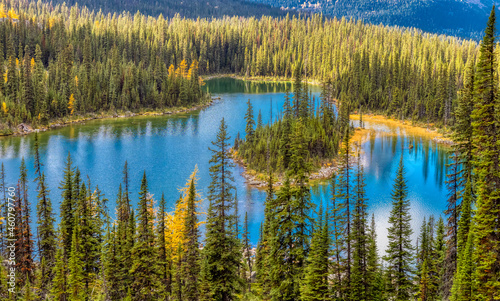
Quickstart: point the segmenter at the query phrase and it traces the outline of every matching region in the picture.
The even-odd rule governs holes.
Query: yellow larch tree
[[[7,16],[6,11],[5,13],[4,5],[2,4],[0,4],[0,18],[6,18]]]
[[[71,94],[68,102],[68,109],[70,110],[70,114],[73,115],[74,112],[75,102],[74,94]]]
[[[198,179],[197,177],[198,171],[198,167],[196,166],[194,171],[190,176],[184,187],[180,189],[181,196],[176,205],[174,212],[168,213],[167,212],[165,224],[166,231],[165,238],[167,249],[170,250],[174,260],[179,254],[179,246],[183,246],[186,240],[185,233],[185,222],[187,211],[187,207],[189,196],[189,188],[192,180],[196,187]],[[196,194],[196,198],[195,202],[198,214],[204,214],[200,212],[202,199],[200,194],[197,189]],[[198,226],[203,222],[199,222],[197,226]]]
[[[9,19],[12,20],[17,20],[19,19],[19,15],[16,14],[13,9],[11,9],[7,12],[9,13],[7,14]]]
[[[187,78],[188,76],[188,66],[185,60],[182,60],[179,66],[180,71],[180,75],[184,78]]]
[[[168,69],[168,76],[170,77],[174,75],[175,73],[175,68],[173,64],[171,64]]]
[[[7,105],[5,101],[2,103],[2,111],[6,116],[8,112],[8,110]]]

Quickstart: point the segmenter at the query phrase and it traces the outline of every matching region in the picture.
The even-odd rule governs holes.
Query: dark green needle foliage
[[[133,294],[135,300],[156,300],[159,288],[159,284],[157,272],[157,261],[155,258],[154,245],[153,219],[151,210],[152,208],[151,199],[149,194],[146,173],[144,172],[141,183],[141,187],[139,192],[138,222],[135,243],[131,251],[133,260],[132,266],[130,268],[130,273],[132,276],[132,282],[131,287]]]
[[[387,288],[388,294],[392,300],[408,300],[412,295],[414,290],[413,283],[413,262],[414,257],[413,252],[413,247],[411,243],[411,236],[413,232],[410,225],[411,218],[410,213],[410,201],[407,197],[408,191],[407,185],[404,176],[404,170],[403,155],[401,157],[393,187],[392,194],[392,207],[389,219],[388,238],[389,242],[384,259],[387,263],[386,271],[388,279]]]
[[[234,181],[231,170],[233,164],[230,158],[229,151],[230,146],[228,143],[230,138],[227,133],[227,125],[222,118],[216,139],[212,144],[210,150],[212,153],[210,172],[211,182],[209,186],[208,198],[210,205],[207,215],[205,245],[203,250],[205,281],[208,282],[210,296],[215,299],[225,301],[234,300],[237,294],[241,289],[242,282],[239,276],[238,271],[241,261],[240,241],[235,234],[235,227],[233,227],[237,218],[235,214],[235,200],[233,196],[234,188]]]

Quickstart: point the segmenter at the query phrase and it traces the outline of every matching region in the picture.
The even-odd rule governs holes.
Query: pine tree
[[[166,295],[170,292],[169,287],[169,276],[170,272],[169,265],[169,258],[167,258],[167,251],[165,235],[166,235],[166,227],[165,223],[166,215],[166,201],[163,193],[162,195],[158,209],[158,213],[157,240],[156,244],[158,255],[158,263],[160,271],[159,273],[160,277],[161,289],[164,290],[164,294]]]
[[[497,143],[500,139],[500,130],[498,109],[499,105],[498,92],[498,77],[496,73],[496,65],[497,61],[495,51],[496,20],[495,7],[493,7],[481,45],[475,78],[475,107],[472,114],[474,143],[476,150],[474,158],[474,173],[476,177],[477,197],[474,234],[474,252],[473,259],[477,264],[475,275],[476,286],[475,299],[480,300],[492,300],[500,298],[500,259],[500,229],[497,225],[500,211],[500,148]]]
[[[472,255],[474,247],[473,242],[472,225],[473,221],[472,210],[472,205],[473,201],[471,180],[468,180],[465,187],[462,198],[463,200],[461,206],[461,215],[459,223],[457,238],[457,267],[454,276],[450,300],[457,301],[472,300],[472,279],[474,270],[474,266],[472,260]]]
[[[311,168],[307,161],[308,152],[305,146],[306,142],[304,125],[301,118],[295,124],[291,146],[291,159],[289,169],[289,176],[294,181],[294,185],[291,190],[291,195],[294,197],[291,203],[292,217],[294,225],[294,238],[295,242],[293,245],[292,255],[297,266],[299,274],[294,276],[301,278],[301,275],[307,255],[309,247],[308,239],[311,233],[309,225],[311,224],[310,212],[313,207],[311,200],[310,190],[308,186],[309,174]]]
[[[40,258],[45,261],[46,265],[42,267],[45,269],[41,271],[41,276],[43,280],[41,289],[42,291],[42,298],[47,293],[47,289],[52,278],[52,268],[55,262],[56,244],[56,236],[54,228],[55,219],[52,210],[52,203],[48,195],[49,191],[47,188],[45,181],[45,175],[40,168],[44,165],[40,161],[40,156],[38,146],[38,134],[35,132],[35,170],[38,194],[38,202],[36,208],[37,222],[38,226],[37,231],[38,235],[38,250]]]
[[[249,99],[247,102],[247,111],[245,115],[246,125],[245,132],[247,141],[251,142],[255,133],[255,128],[254,130],[255,122],[253,112],[253,107]]]
[[[342,226],[344,227],[343,242],[345,245],[345,256],[343,266],[345,270],[345,277],[342,282],[343,290],[351,292],[351,280],[352,258],[352,235],[351,231],[352,221],[351,207],[353,195],[351,184],[351,172],[350,137],[350,133],[347,127],[344,136],[339,161],[339,174],[336,199],[342,203],[342,213],[344,221]]]
[[[371,221],[371,225],[368,232],[368,242],[366,266],[366,280],[367,284],[366,297],[367,300],[384,300],[384,286],[380,262],[377,247],[376,235],[375,218],[373,213]]]
[[[367,279],[367,251],[368,247],[366,205],[367,197],[366,199],[364,171],[361,161],[360,153],[358,151],[357,170],[355,177],[356,184],[355,189],[355,199],[352,228],[353,257],[352,272],[352,282],[350,294],[350,298],[353,300],[368,300],[366,295],[368,286]]]
[[[338,196],[336,175],[334,173],[331,180],[331,212],[330,214],[332,222],[332,232],[333,248],[332,253],[333,257],[332,270],[333,275],[332,278],[331,294],[335,300],[342,300],[346,293],[342,285],[343,283],[343,264],[345,248],[345,241],[346,239],[344,234],[345,228],[345,217],[343,213],[344,203],[336,198]]]
[[[210,295],[217,300],[227,301],[235,299],[235,294],[239,291],[241,281],[238,274],[238,269],[241,261],[240,244],[234,233],[234,225],[236,218],[234,211],[235,203],[232,193],[234,189],[233,183],[234,181],[231,170],[232,164],[228,155],[229,147],[228,142],[230,138],[227,133],[227,125],[222,118],[216,139],[212,144],[214,148],[209,148],[212,153],[210,170],[211,182],[209,186],[209,192],[208,197],[210,204],[209,211],[207,215],[205,246],[203,250],[203,255],[206,261],[205,266],[206,279],[209,283],[210,291]]]
[[[467,242],[462,252],[461,259],[459,257],[460,263],[458,267],[454,285],[453,292],[451,300],[464,301],[473,300],[477,300],[477,295],[475,294],[477,282],[475,280],[475,276],[474,274],[477,268],[477,264],[474,260],[473,256],[475,251],[474,242],[474,232],[470,231],[468,234]]]
[[[84,264],[84,260],[82,251],[81,251],[79,231],[79,217],[75,215],[75,224],[76,226],[73,232],[72,245],[68,265],[69,274],[68,279],[68,286],[67,295],[69,300],[83,301],[87,299],[87,292],[85,289],[85,273],[83,268]]]
[[[274,194],[275,196],[273,178],[269,172],[267,184],[264,214],[264,221],[261,225],[260,237],[256,252],[255,265],[257,275],[257,279],[259,286],[261,295],[270,295],[270,285],[271,281],[270,274],[270,264],[272,261],[272,257],[270,256],[271,240],[275,233],[276,232],[272,232],[274,224],[272,224],[275,204]]]
[[[456,151],[450,155],[451,163],[447,165],[447,177],[446,184],[448,191],[447,209],[444,211],[447,216],[447,247],[445,263],[446,265],[443,276],[443,296],[449,299],[449,296],[452,284],[453,276],[455,272],[457,261],[457,239],[460,203],[459,203],[461,187],[461,173],[463,172],[460,167],[460,162],[459,153]]]
[[[92,196],[87,191],[87,185],[82,183],[78,200],[78,206],[75,215],[79,224],[75,225],[78,229],[79,240],[78,243],[78,253],[82,255],[80,258],[83,262],[82,266],[83,274],[83,279],[85,294],[89,295],[91,290],[90,287],[93,280],[97,276],[99,267],[98,268],[99,256],[99,239],[100,229],[97,229],[94,219],[95,209],[92,202]]]
[[[198,279],[200,271],[199,239],[198,220],[196,206],[196,202],[197,194],[195,184],[195,175],[193,175],[189,189],[189,195],[187,205],[187,209],[185,221],[185,232],[184,259],[182,268],[183,272],[184,285],[183,290],[183,300],[193,301],[198,300],[199,293],[198,288]]]
[[[455,143],[455,151],[458,152],[459,160],[463,167],[462,169],[460,186],[463,187],[468,178],[472,178],[472,165],[474,150],[472,119],[472,114],[474,107],[474,77],[475,79],[473,59],[469,59],[467,63],[467,67],[464,74],[464,88],[459,92],[458,103],[455,113],[456,121],[454,127],[454,133],[452,138]]]
[[[22,277],[20,283],[26,284],[29,279],[33,279],[34,265],[34,248],[31,230],[30,205],[28,194],[28,186],[27,171],[24,159],[24,156],[21,162],[19,184],[21,194],[19,196],[19,210],[18,214],[21,219],[17,221],[19,229],[19,235],[17,238],[19,242],[19,248],[16,253],[18,260],[15,264],[19,267],[17,269]]]
[[[54,275],[53,282],[51,290],[51,295],[55,300],[62,301],[67,300],[67,273],[68,273],[67,269],[67,265],[64,256],[65,253],[64,248],[64,244],[61,237],[58,243],[58,247],[56,253],[55,264],[52,273]]]
[[[60,189],[62,190],[62,201],[60,206],[61,216],[60,229],[64,246],[64,250],[68,253],[71,248],[71,242],[72,234],[74,226],[74,212],[76,205],[76,198],[73,194],[73,170],[71,157],[70,153],[68,153],[64,175],[64,179],[61,183]],[[62,254],[67,259],[69,256],[69,254]]]
[[[304,272],[304,278],[301,291],[301,300],[327,300],[329,293],[328,285],[329,281],[329,247],[331,243],[330,241],[328,221],[328,213],[323,220],[323,210],[321,206],[318,215],[318,220],[315,224],[311,240],[311,247]]]
[[[153,218],[150,209],[151,198],[148,192],[148,185],[145,170],[141,182],[141,188],[139,194],[138,223],[136,238],[136,242],[132,250],[133,265],[130,268],[130,274],[134,276],[131,286],[134,300],[156,300],[156,295],[158,292],[157,272],[156,259],[153,248],[154,236],[152,225]]]
[[[411,219],[410,212],[410,202],[407,198],[407,186],[404,177],[404,169],[403,156],[401,156],[399,166],[391,195],[393,207],[390,214],[389,221],[390,226],[388,230],[388,235],[389,245],[384,258],[388,265],[387,269],[390,291],[388,292],[394,300],[408,300],[412,294],[413,290],[412,278],[413,276],[413,248],[411,242],[411,238],[412,230],[410,224]]]
[[[251,256],[251,248],[249,236],[248,223],[248,215],[246,211],[245,213],[244,224],[243,234],[242,235],[243,253],[246,267],[245,272],[245,278],[247,285],[248,292],[251,293],[252,289],[251,285],[251,281],[253,269],[253,264]]]
[[[298,271],[298,265],[295,260],[294,251],[297,243],[295,234],[297,230],[294,220],[293,202],[294,202],[290,184],[290,179],[286,177],[280,190],[276,193],[276,197],[273,203],[273,212],[270,219],[271,223],[268,235],[269,247],[269,252],[267,262],[269,268],[270,296],[272,300],[297,300],[300,296],[300,284],[302,280],[300,276],[300,271]]]

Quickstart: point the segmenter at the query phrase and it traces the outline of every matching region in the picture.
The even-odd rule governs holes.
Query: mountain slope
[[[251,0],[258,2],[291,9],[297,9],[303,11],[322,12],[330,16],[343,17],[351,17],[375,24],[394,25],[419,28],[427,32],[450,34],[468,38],[479,38],[485,25],[492,6],[497,1],[493,0],[313,0],[309,1],[299,0]]]
[[[284,11],[266,4],[236,0],[66,0],[51,0],[55,4],[61,4],[64,2],[70,6],[76,4],[83,6],[87,6],[89,9],[96,10],[102,9],[103,12],[117,12],[128,11],[133,13],[137,11],[147,15],[157,16],[162,13],[164,17],[172,17],[177,13],[184,17],[191,18],[203,17],[201,18],[220,17],[225,15],[252,16],[260,16],[264,15],[277,16],[281,16],[287,14]]]

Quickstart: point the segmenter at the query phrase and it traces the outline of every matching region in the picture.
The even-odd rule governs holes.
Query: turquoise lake
[[[198,166],[199,170],[198,188],[205,199],[209,182],[209,161],[211,154],[208,149],[214,139],[221,119],[225,118],[230,136],[234,139],[239,131],[244,136],[245,122],[243,118],[247,107],[247,99],[252,102],[256,117],[260,109],[265,124],[280,113],[284,99],[285,83],[276,84],[248,82],[234,79],[225,78],[208,80],[204,88],[220,98],[212,106],[195,112],[172,116],[141,117],[95,120],[40,133],[40,151],[48,184],[51,191],[50,196],[57,214],[61,198],[59,188],[62,179],[67,153],[71,153],[74,164],[78,166],[84,177],[89,176],[93,184],[97,184],[108,199],[112,209],[121,180],[124,162],[128,161],[133,201],[136,205],[142,172],[146,171],[150,189],[157,201],[164,192],[171,210],[179,196],[179,188],[183,187],[192,171]],[[365,122],[365,127],[377,129],[362,145],[362,159],[365,169],[369,212],[375,214],[379,248],[385,250],[389,214],[391,209],[391,188],[400,157],[403,152],[411,208],[413,231],[415,240],[424,217],[432,215],[437,217],[445,211],[447,194],[445,185],[446,165],[448,159],[447,148],[437,144],[427,137],[410,134],[403,130],[382,124]],[[25,157],[30,180],[34,180],[33,155],[33,135],[0,138],[0,160],[5,165],[8,185],[14,185],[17,181],[21,159]],[[234,170],[235,181],[242,221],[246,210],[248,214],[252,244],[257,244],[260,223],[263,219],[265,192],[248,186],[241,175],[243,168],[236,166]],[[314,203],[328,202],[330,197],[329,184],[320,184],[312,187]],[[30,195],[33,213],[36,207],[35,183],[30,181]],[[311,87],[311,92],[316,98],[320,95],[318,87]],[[414,146],[413,150],[408,147],[409,140]],[[208,205],[206,199],[202,206]]]

